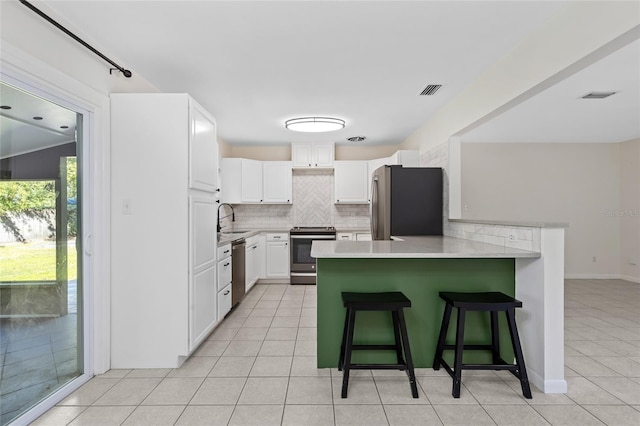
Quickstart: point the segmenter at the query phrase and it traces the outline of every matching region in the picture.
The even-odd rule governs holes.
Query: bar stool
[[[522,307],[522,302],[507,295],[499,292],[466,293],[440,292],[439,296],[446,302],[433,365],[433,370],[438,370],[441,364],[453,379],[452,397],[460,398],[461,374],[463,369],[472,370],[508,370],[520,380],[523,395],[528,399],[532,398],[515,319],[515,308]],[[467,311],[477,311],[490,312],[491,326],[491,344],[479,345],[464,345],[464,336],[465,315]],[[498,321],[498,315],[499,311],[505,311],[515,358],[515,364],[507,363],[500,357]],[[462,358],[464,349],[471,350],[489,350],[492,354],[492,364],[462,364]],[[446,345],[445,340],[453,307],[458,308],[458,314],[455,345]],[[455,350],[453,370],[442,358],[444,350]]]
[[[365,369],[381,369],[406,371],[409,378],[410,386],[413,398],[418,398],[418,393],[404,315],[403,308],[411,306],[411,302],[402,292],[363,293],[342,292],[343,305],[347,309],[345,319],[338,370],[343,371],[343,380],[341,397],[346,399],[350,370]],[[375,345],[353,344],[355,321],[357,311],[388,311],[392,314],[395,343],[386,345]],[[353,350],[396,350],[397,364],[352,364],[351,359]]]

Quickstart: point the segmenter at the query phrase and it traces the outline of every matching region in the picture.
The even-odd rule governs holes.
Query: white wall
[[[620,163],[620,144],[508,144],[462,143],[462,195],[463,217],[467,219],[487,219],[544,222],[567,222],[565,252],[567,276],[582,276],[599,277],[614,276],[620,273],[620,218],[607,213],[620,208]]]
[[[620,144],[620,195],[621,199],[619,215],[620,223],[620,272],[622,277],[640,283],[640,139],[631,141]],[[632,265],[629,260],[637,264]]]

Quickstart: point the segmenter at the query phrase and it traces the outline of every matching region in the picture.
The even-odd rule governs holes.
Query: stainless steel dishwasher
[[[232,242],[232,307],[239,303],[245,294],[245,245],[246,247],[245,239],[239,239]]]

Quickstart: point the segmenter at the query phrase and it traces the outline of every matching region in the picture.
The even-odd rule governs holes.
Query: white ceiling
[[[255,2],[233,1],[147,1],[135,2],[55,1],[46,5],[71,24],[81,36],[124,66],[155,84],[163,92],[189,92],[218,119],[220,138],[232,144],[272,144],[314,140],[329,140],[345,144],[350,136],[367,136],[366,144],[397,144],[403,141],[441,107],[462,91],[484,71],[557,12],[564,2],[514,1],[509,2],[401,1],[261,1]],[[324,134],[302,134],[286,130],[283,125],[286,119],[302,116],[333,116],[347,120],[346,129]],[[418,96],[425,86],[432,83],[444,85],[434,97]]]
[[[11,109],[0,109],[0,159],[31,152],[75,141],[76,113],[67,109],[17,89],[4,83],[0,83],[0,105]],[[41,120],[33,118],[41,116]],[[60,127],[67,126],[66,130]]]
[[[462,135],[462,142],[500,142],[515,143],[522,142],[538,143],[543,142],[594,143],[623,142],[640,137],[640,41],[635,41],[573,75],[486,123]],[[590,92],[616,92],[616,94],[604,99],[581,99]]]
[[[366,145],[401,143],[447,102],[459,94],[483,72],[540,27],[564,5],[562,1],[288,1],[64,1],[46,2],[46,10],[102,52],[166,92],[189,92],[217,118],[219,137],[232,144],[279,144],[299,141],[326,140],[344,144],[350,136],[367,136]],[[640,137],[640,44],[635,42],[462,136],[464,142],[618,142]],[[321,134],[297,133],[284,129],[284,120],[302,116],[335,116],[348,122],[344,130]],[[611,90],[620,92],[604,101],[578,99],[591,91]],[[435,96],[418,96],[427,84],[443,84]],[[28,149],[15,142],[10,146],[13,151]],[[2,118],[4,149],[7,123]],[[41,24],[58,31],[43,20]]]

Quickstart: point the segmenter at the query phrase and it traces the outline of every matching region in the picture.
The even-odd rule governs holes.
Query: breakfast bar
[[[555,229],[540,228],[539,251],[525,250],[465,239],[442,236],[401,237],[388,241],[319,241],[313,243],[312,256],[317,259],[317,362],[319,368],[337,367],[345,312],[341,299],[341,292],[374,292],[401,291],[411,300],[412,306],[404,311],[415,367],[432,367],[444,305],[438,295],[440,291],[461,292],[499,291],[523,301],[523,308],[517,311],[517,321],[529,376],[531,383],[546,393],[566,393],[564,374],[563,317],[563,280],[558,278],[558,262],[563,262],[561,249],[563,234]],[[393,338],[391,320],[378,312],[362,312],[355,337],[362,344],[379,344]],[[478,312],[470,312],[466,320],[466,342],[473,344],[486,343],[490,338],[489,316]],[[353,354],[357,363],[386,363],[393,359],[395,353],[381,351]],[[504,360],[513,359],[507,326],[500,323],[501,356]],[[465,355],[465,361],[483,363],[490,359],[490,354],[478,352]],[[447,340],[452,341],[454,330],[450,330]]]

